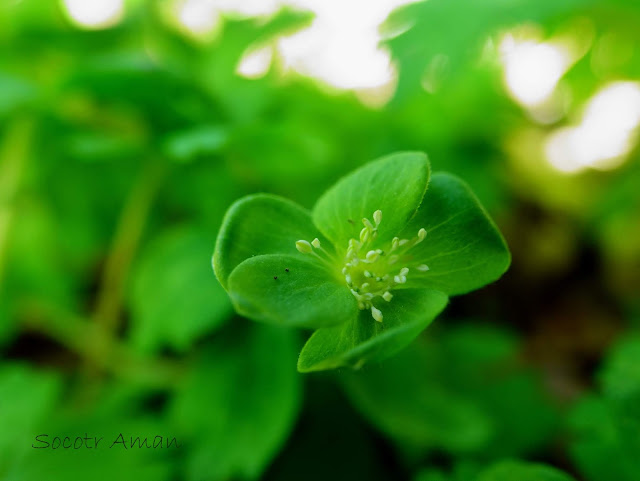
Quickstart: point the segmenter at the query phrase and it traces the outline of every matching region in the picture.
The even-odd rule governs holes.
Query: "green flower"
[[[341,179],[320,198],[311,212],[283,198],[265,194],[252,195],[239,200],[231,206],[224,219],[214,252],[213,263],[216,276],[228,293],[238,313],[254,320],[285,326],[317,329],[305,344],[298,362],[298,369],[303,372],[348,366],[360,367],[363,363],[388,357],[410,343],[445,308],[449,296],[469,292],[497,279],[504,273],[510,262],[510,254],[502,237],[469,188],[459,179],[444,173],[430,174],[429,163],[425,154],[410,152],[394,154],[371,162]]]

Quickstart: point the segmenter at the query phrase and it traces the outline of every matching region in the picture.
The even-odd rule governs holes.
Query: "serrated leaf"
[[[186,480],[211,481],[231,479],[257,479],[284,442],[294,424],[300,399],[300,379],[293,367],[296,351],[296,343],[292,332],[275,327],[256,324],[244,324],[224,334],[206,349],[171,404],[170,415],[177,430],[192,440],[187,453]]]
[[[476,402],[444,386],[429,370],[437,367],[430,365],[425,357],[426,353],[418,341],[401,354],[377,366],[366,367],[358,372],[342,374],[341,381],[352,403],[372,424],[396,441],[422,451],[428,449],[443,449],[450,452],[461,453],[473,451],[484,445],[491,439],[494,427],[492,421]]]
[[[495,225],[466,184],[454,176],[443,173],[437,173],[433,175],[422,205],[401,236],[408,238],[414,237],[420,228],[426,228],[427,234],[426,239],[409,251],[413,264],[426,264],[429,268],[427,272],[412,271],[405,286],[409,288],[430,288],[440,290],[450,295],[462,294],[483,286],[498,279],[506,270],[510,263],[510,254],[504,240]]]
[[[398,233],[415,213],[422,199],[429,180],[430,167],[426,155],[418,152],[404,152],[390,155],[368,163],[341,179],[320,198],[313,209],[313,221],[323,234],[333,242],[337,249],[346,249],[350,238],[358,239],[363,217],[371,219],[373,212],[381,209],[384,220],[379,227],[379,241],[389,240]]]
[[[309,338],[300,355],[298,362],[298,371],[305,372],[337,368],[343,366],[360,367],[367,362],[381,360],[392,355],[410,343],[421,331],[427,327],[446,306],[448,298],[442,292],[426,290],[405,290],[397,292],[391,302],[379,307],[383,310],[384,322],[375,322],[369,310],[361,311],[356,318],[340,326],[319,329]]]

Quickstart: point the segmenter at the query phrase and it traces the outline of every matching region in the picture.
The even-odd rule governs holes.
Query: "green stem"
[[[175,386],[181,378],[183,369],[181,365],[166,359],[141,356],[134,351],[112,339],[107,352],[100,350],[105,338],[109,338],[110,334],[106,332],[104,327],[88,320],[74,315],[51,305],[45,304],[39,301],[31,301],[22,305],[21,317],[24,328],[50,337],[77,354],[101,370],[111,373],[119,378],[129,380],[149,387],[160,388],[169,388]]]
[[[15,215],[15,210],[16,199],[28,159],[34,128],[34,122],[28,118],[19,118],[8,126],[0,147],[0,286],[2,286],[7,263],[10,231]]]
[[[130,268],[141,239],[147,219],[157,193],[164,177],[164,165],[159,161],[150,160],[144,165],[138,178],[123,209],[117,226],[112,245],[103,270],[98,294],[94,312],[92,317],[97,325],[101,327],[104,334],[104,345],[98,347],[104,352],[109,351],[109,345],[118,329],[120,324],[124,290]]]

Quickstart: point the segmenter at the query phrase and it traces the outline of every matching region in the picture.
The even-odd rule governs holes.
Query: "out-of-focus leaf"
[[[288,436],[297,414],[300,398],[300,379],[295,371],[296,343],[292,332],[280,328],[257,324],[245,324],[238,320],[236,325],[205,348],[185,383],[177,393],[170,406],[171,418],[178,433],[189,438],[185,479],[192,481],[208,481],[234,479],[256,480],[273,458]]]
[[[614,479],[621,481],[631,481],[640,478],[640,399],[640,377],[637,372],[640,361],[640,342],[637,335],[622,340],[610,351],[600,374],[602,389],[602,396],[590,395],[581,400],[571,413],[569,421],[574,433],[574,438],[571,448],[572,455],[580,470],[591,481],[604,481]]]
[[[133,315],[132,322],[132,337],[136,346],[145,351],[152,351],[165,346],[169,346],[180,351],[186,350],[200,336],[215,329],[222,324],[231,312],[231,306],[225,292],[216,280],[210,268],[211,237],[204,231],[184,227],[169,231],[156,239],[143,256],[133,278],[131,303]]]
[[[0,476],[4,479],[10,468],[15,463],[19,463],[30,449],[31,444],[36,435],[40,433],[44,420],[52,413],[61,389],[60,380],[51,373],[38,372],[24,365],[6,364],[0,366],[0,427]]]
[[[475,326],[467,326],[433,334],[426,339],[422,339],[406,351],[376,367],[371,367],[343,377],[344,385],[355,406],[376,426],[400,442],[419,449],[442,449],[454,453],[483,453],[494,456],[511,456],[529,452],[544,443],[553,429],[555,421],[554,411],[542,395],[540,388],[530,374],[515,363],[514,355],[517,345],[513,339],[498,330]]]
[[[497,463],[483,471],[474,481],[573,481],[572,477],[552,467],[540,464],[517,461],[503,461]]]
[[[108,385],[100,398],[83,407],[64,405],[50,406],[48,419],[40,423],[38,432],[30,435],[30,439],[26,442],[27,452],[22,459],[16,459],[4,479],[8,481],[32,481],[38,479],[90,479],[98,481],[107,481],[120,477],[123,473],[136,479],[150,479],[165,481],[173,478],[172,460],[180,451],[184,441],[174,434],[168,425],[143,411],[139,389],[130,389],[124,384]],[[64,444],[72,447],[64,449]]]

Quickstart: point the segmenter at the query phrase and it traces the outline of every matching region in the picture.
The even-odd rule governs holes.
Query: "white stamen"
[[[320,248],[321,246],[320,240],[318,238],[314,238],[312,242],[311,241],[312,246],[316,248]]]
[[[385,301],[390,302],[392,300],[393,296],[389,291],[386,291],[382,296]]]
[[[403,239],[399,241],[399,246],[402,246],[408,243],[409,241],[407,239]]]
[[[406,267],[404,267],[400,270],[399,275],[401,276],[405,276],[409,273],[409,269]]]
[[[374,227],[370,221],[366,218],[363,218],[362,221],[364,225],[367,229],[372,230],[374,229]]]
[[[382,218],[382,211],[380,210],[376,210],[373,215],[374,221],[376,224],[377,227],[381,222]]]
[[[369,271],[365,270],[364,273],[363,273],[365,277],[370,278],[372,277],[372,275]]]
[[[383,316],[381,311],[373,306],[371,306],[371,310],[372,316],[377,322],[383,322]]]
[[[369,287],[369,283],[363,283],[361,286],[361,290],[365,290]]]
[[[307,254],[312,252],[312,247],[310,243],[308,241],[304,240],[297,240],[295,244],[297,249],[299,252]]]
[[[427,232],[424,228],[421,228],[418,233],[418,240],[416,243],[416,244],[421,242],[426,238]]]
[[[416,268],[418,271],[425,272],[429,270],[429,267],[425,264],[423,264],[416,267]]]
[[[371,250],[366,254],[366,260],[371,263],[376,261],[379,256],[379,254],[377,251]]]
[[[364,244],[368,241],[369,237],[369,233],[370,231],[366,227],[362,229],[360,233],[360,241],[363,245]]]

